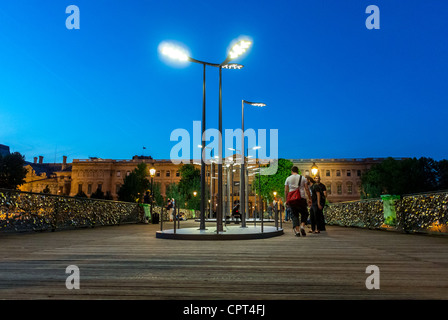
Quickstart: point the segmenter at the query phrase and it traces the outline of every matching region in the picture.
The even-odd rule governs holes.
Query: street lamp
[[[205,150],[205,143],[204,139],[205,125],[205,109],[206,101],[205,96],[206,88],[205,84],[206,74],[206,66],[219,67],[219,130],[221,138],[222,136],[222,68],[231,69],[240,69],[244,66],[237,64],[229,64],[229,62],[240,56],[247,51],[253,42],[243,39],[233,45],[225,60],[220,64],[211,63],[198,60],[189,57],[186,51],[175,45],[165,43],[161,45],[160,51],[164,55],[172,59],[184,62],[188,61],[198,63],[203,65],[203,99],[202,122],[202,130],[201,134],[202,148],[203,153]],[[220,160],[218,164],[218,215],[221,220],[217,219],[217,231],[222,231],[222,139],[219,139],[219,156]],[[201,206],[200,229],[205,229],[205,210],[206,206],[205,201],[205,165],[203,157],[201,153]]]
[[[243,173],[245,173],[245,145],[244,124],[244,104],[248,104],[253,106],[262,107],[266,106],[266,104],[265,103],[257,102],[251,102],[244,100],[242,100],[242,152],[242,158],[241,169]],[[241,189],[241,194],[242,192],[241,198],[243,202],[242,204],[240,201],[240,204],[242,212],[242,227],[246,227],[245,214],[245,192],[244,188],[245,184],[245,175],[246,174],[242,174],[242,180],[241,182],[243,187]]]
[[[314,178],[316,176],[318,172],[318,168],[316,164],[315,163],[314,161],[313,164],[313,165],[311,169],[311,172]]]
[[[153,185],[153,179],[155,175],[156,171],[157,170],[153,167],[151,167],[149,171],[150,172],[151,182],[151,203],[150,212],[151,218],[153,221],[154,224],[153,211],[154,198]]]

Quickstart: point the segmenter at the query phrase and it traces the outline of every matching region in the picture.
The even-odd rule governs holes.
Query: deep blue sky
[[[241,1],[154,1],[57,0],[52,1],[20,0],[3,2],[0,8],[0,142],[25,155],[28,161],[42,154],[48,162],[60,162],[64,154],[72,160],[93,157],[125,159],[144,153],[158,159],[168,159],[175,142],[169,141],[173,129],[182,128],[192,132],[193,122],[201,120],[202,104],[202,66],[192,63],[182,67],[175,67],[160,58],[158,47],[163,40],[182,42],[194,58],[217,63],[223,62],[232,40],[244,35],[253,39],[253,46],[247,54],[237,61],[246,67],[241,70],[223,70],[223,127],[229,129],[241,128],[241,99],[267,102],[265,109],[245,107],[245,128],[279,130],[279,156],[285,158],[427,157],[438,159],[447,158],[448,48],[446,21],[448,1],[437,0],[413,1],[389,0]],[[218,69],[207,68],[207,127],[218,128]],[[365,8],[372,3],[380,8],[380,30],[367,30]],[[80,30],[68,30],[65,25],[67,5],[76,4],[80,10]]]

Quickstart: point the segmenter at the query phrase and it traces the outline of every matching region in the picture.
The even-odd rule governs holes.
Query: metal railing
[[[327,224],[354,227],[359,227],[373,229],[392,229],[408,233],[411,232],[434,233],[434,232],[448,234],[448,191],[442,191],[440,192],[431,192],[409,195],[405,195],[394,201],[394,208],[396,216],[395,222],[391,224],[386,224],[384,210],[384,203],[382,199],[370,199],[331,204],[325,207],[324,212]]]

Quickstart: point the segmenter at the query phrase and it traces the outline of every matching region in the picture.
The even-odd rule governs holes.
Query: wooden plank
[[[379,231],[337,227],[328,227],[328,232],[300,238],[294,237],[290,223],[283,223],[285,234],[278,237],[267,239],[228,241],[201,241],[156,239],[157,225],[128,225],[66,231],[23,234],[0,234],[0,299],[193,299],[261,299],[265,300],[352,299],[448,299],[448,238],[424,235],[411,235],[388,231]],[[80,268],[81,290],[68,290],[65,286],[66,277],[65,268],[73,264]],[[370,265],[377,265],[380,269],[380,290],[368,290],[365,285],[367,276],[366,267]],[[198,222],[189,221],[181,223],[181,227],[198,227]]]

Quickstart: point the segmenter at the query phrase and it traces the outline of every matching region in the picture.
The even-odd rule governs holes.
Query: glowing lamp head
[[[240,40],[232,47],[229,53],[229,58],[231,59],[235,59],[243,54],[249,49],[252,44],[252,42],[247,40]]]
[[[150,171],[150,176],[153,177],[155,176],[156,170],[153,166],[149,171]]]
[[[182,48],[173,44],[167,43],[162,43],[159,48],[162,55],[166,56],[171,59],[179,61],[184,62],[189,60],[189,57],[186,51]]]
[[[311,169],[311,172],[313,176],[316,176],[318,172],[318,168],[315,164],[314,162],[313,165]]]
[[[232,63],[228,64],[222,65],[222,68],[227,69],[242,69],[244,66],[240,64]]]

